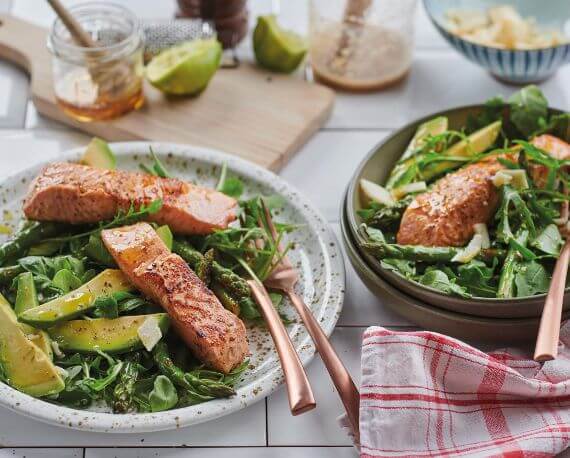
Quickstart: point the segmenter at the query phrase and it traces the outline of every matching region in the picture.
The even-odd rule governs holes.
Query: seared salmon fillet
[[[546,152],[554,158],[561,160],[570,158],[570,144],[556,137],[546,134],[535,137],[531,142],[536,147]],[[532,164],[530,168],[530,174],[534,182],[537,187],[543,187],[546,185],[548,176],[548,168],[542,165],[536,164]]]
[[[152,227],[147,223],[139,223],[134,225],[102,231],[102,240],[122,271],[135,286],[148,297],[162,306],[168,313],[176,330],[196,356],[211,368],[227,373],[240,364],[249,353],[245,327],[239,318],[224,308],[217,298],[197,276],[179,255],[171,253]]]
[[[397,243],[408,245],[441,246],[464,246],[471,238],[474,232],[473,225],[479,223],[485,223],[492,217],[496,210],[500,200],[498,191],[491,181],[493,177],[503,166],[494,157],[468,166],[449,174],[437,181],[431,190],[417,196],[404,212],[397,235]]]
[[[236,200],[216,191],[196,186],[177,179],[156,177],[148,174],[115,170],[105,170],[72,163],[55,163],[45,167],[32,184],[24,203],[24,212],[27,218],[40,221],[56,221],[74,224],[95,223],[113,218],[120,209],[127,210],[132,203],[136,208],[161,198],[163,203],[161,211],[149,216],[149,220],[162,224],[168,224],[173,232],[185,234],[208,234],[217,229],[223,229],[236,218]]]

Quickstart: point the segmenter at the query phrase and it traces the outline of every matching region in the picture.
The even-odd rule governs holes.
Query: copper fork
[[[295,292],[294,287],[300,277],[296,270],[288,259],[283,253],[282,247],[278,246],[278,250],[282,256],[279,263],[263,283],[270,288],[282,291],[288,296],[302,320],[308,331],[335,386],[345,408],[347,415],[356,443],[359,443],[359,392],[353,380],[309,308]],[[271,218],[270,213],[262,199],[261,203],[265,216],[267,227],[276,243],[278,239],[277,232]]]
[[[292,415],[298,415],[311,410],[317,406],[307,376],[281,319],[274,307],[270,297],[262,283],[251,278],[248,282],[255,300],[259,306],[276,347],[284,374],[290,408]]]

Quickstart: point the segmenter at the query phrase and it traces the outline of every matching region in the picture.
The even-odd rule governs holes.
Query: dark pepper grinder
[[[199,18],[213,22],[218,38],[224,48],[234,48],[246,36],[248,29],[248,13],[246,0],[178,0],[179,11],[176,17]]]

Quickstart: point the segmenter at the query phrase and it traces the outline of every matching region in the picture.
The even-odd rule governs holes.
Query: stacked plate
[[[357,229],[362,222],[356,212],[360,209],[359,180],[364,178],[377,183],[384,183],[393,167],[409,143],[420,124],[437,116],[447,116],[450,129],[461,130],[470,115],[474,115],[482,111],[483,105],[475,105],[443,111],[412,122],[390,136],[372,150],[358,167],[347,188],[341,208],[341,226],[343,239],[349,259],[360,277],[369,289],[399,314],[425,328],[461,338],[509,342],[535,339],[545,298],[544,294],[531,297],[504,300],[483,298],[465,299],[446,295],[383,268],[377,260],[361,249],[361,237]],[[570,293],[567,289],[564,306],[565,314],[570,316]]]

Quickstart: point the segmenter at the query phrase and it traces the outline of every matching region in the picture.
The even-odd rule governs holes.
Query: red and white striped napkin
[[[562,327],[559,359],[540,365],[518,351],[510,349],[487,354],[455,339],[431,332],[392,332],[380,327],[371,327],[364,334],[362,353],[361,405],[360,410],[361,457],[495,457],[534,457],[553,456],[570,446],[570,322]]]

